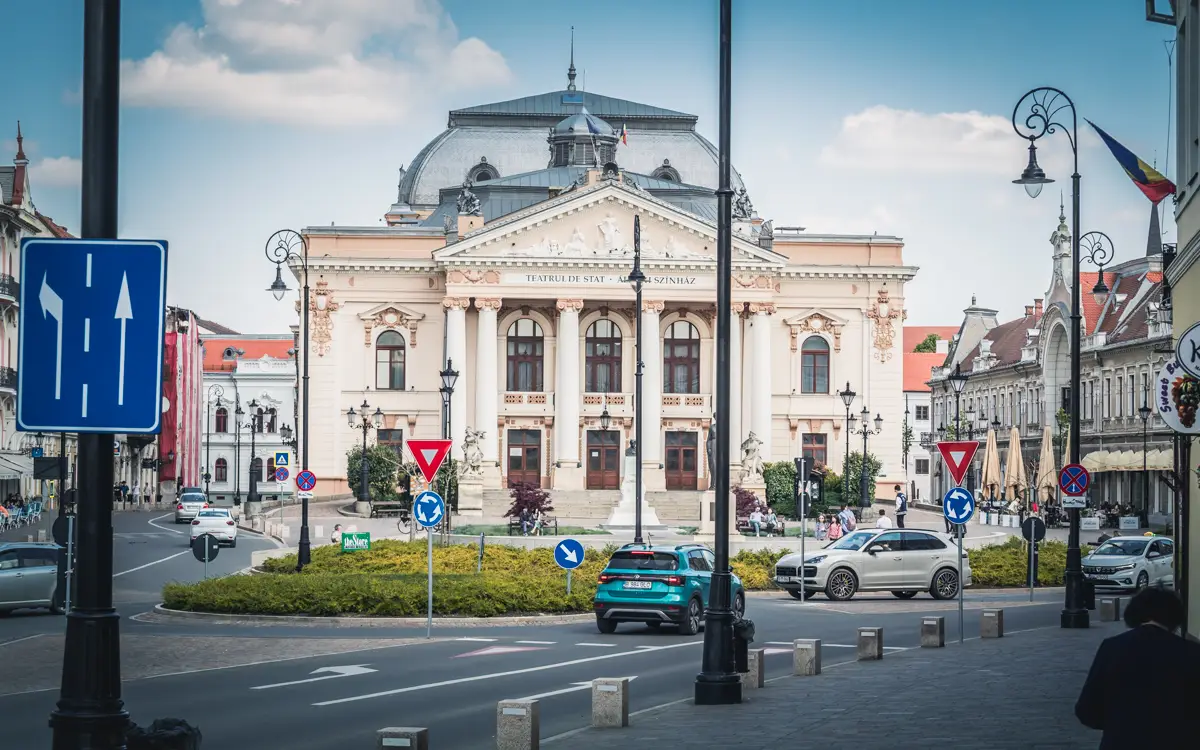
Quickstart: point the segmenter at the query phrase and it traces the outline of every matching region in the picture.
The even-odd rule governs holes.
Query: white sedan
[[[1174,545],[1171,539],[1155,536],[1122,536],[1107,540],[1082,560],[1082,566],[1085,577],[1094,583],[1096,589],[1137,591],[1150,586],[1174,587]]]
[[[200,536],[204,534],[211,534],[221,543],[226,543],[231,547],[236,547],[238,528],[236,521],[228,508],[208,508],[200,511],[190,524],[192,543]]]

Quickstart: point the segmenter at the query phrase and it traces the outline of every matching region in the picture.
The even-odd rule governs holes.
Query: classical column
[[[583,299],[558,299],[556,307],[559,313],[557,329],[557,363],[555,385],[555,414],[556,458],[560,469],[575,469],[580,460],[579,449],[579,427],[580,405],[582,389],[580,383],[579,314],[583,307]]]
[[[467,375],[466,338],[466,310],[471,303],[468,297],[445,297],[442,304],[446,310],[446,355],[459,375],[451,400],[451,417],[450,436],[453,441],[452,456],[460,461],[463,457],[462,447],[465,434],[467,394],[469,386]]]
[[[644,469],[644,489],[659,489],[659,482],[650,480],[651,475],[662,476],[657,467],[665,460],[661,440],[662,424],[662,412],[663,358],[661,350],[661,340],[660,317],[665,305],[663,301],[643,301],[641,315],[642,332],[643,390],[642,418],[644,419],[642,457]]]
[[[501,298],[476,298],[475,303],[478,313],[476,352],[474,368],[476,374],[475,389],[475,420],[474,429],[486,432],[480,446],[483,456],[484,467],[488,467],[498,460],[498,444],[495,433],[498,428],[498,395],[499,391],[497,359],[497,318],[501,303]]]
[[[731,463],[741,465],[737,448],[745,437],[742,428],[742,397],[743,389],[742,316],[744,304],[739,302],[732,305],[730,347],[730,423],[728,427],[731,443]]]
[[[749,310],[752,315],[752,334],[754,365],[749,379],[752,383],[752,402],[751,427],[763,444],[759,449],[764,461],[773,461],[771,434],[772,417],[771,344],[771,315],[774,311],[774,305],[767,303],[750,303]]]

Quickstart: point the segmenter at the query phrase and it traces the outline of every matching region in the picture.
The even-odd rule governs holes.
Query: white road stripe
[[[514,643],[525,645],[554,645],[558,642],[550,641],[524,640],[519,640]]]
[[[0,642],[0,647],[6,646],[25,641],[31,640],[42,636],[44,634],[35,634],[33,635],[27,636],[10,640],[4,642]]]
[[[547,692],[518,699],[523,701],[540,699],[585,690],[593,687],[593,682],[586,682],[572,683],[572,687]],[[625,678],[632,682],[637,679],[636,675]]]
[[[113,574],[114,578],[138,571],[180,556],[187,554],[191,554],[191,550],[189,549],[174,554],[145,564],[134,568]]]
[[[822,648],[857,648],[857,646],[853,644],[842,644],[822,643]],[[794,646],[794,643],[786,642],[767,642],[768,645]],[[904,647],[884,646],[884,650],[908,650]]]
[[[315,703],[312,706],[326,706],[346,703],[455,685],[532,673],[632,655],[646,653],[646,649],[613,653],[509,671],[478,675],[407,687]],[[651,650],[658,651],[702,645],[703,641],[691,641],[689,642],[656,647]]]
[[[461,637],[463,638],[456,638],[455,641],[478,642],[494,642],[499,639],[493,638]]]
[[[614,643],[603,643],[583,642],[574,644],[575,646],[586,647],[614,648],[618,645]]]
[[[182,530],[171,528],[157,524],[156,521],[169,516],[173,517],[174,513],[172,512],[147,521],[148,524],[156,528],[173,533],[180,534],[184,533]]]

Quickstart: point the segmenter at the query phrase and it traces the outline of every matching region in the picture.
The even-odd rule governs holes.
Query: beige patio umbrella
[[[985,451],[982,461],[982,467],[980,483],[981,489],[987,498],[993,500],[997,498],[999,488],[1001,484],[1001,477],[998,450],[994,431],[989,426],[985,446]]]
[[[1025,487],[1027,479],[1025,473],[1019,429],[1015,426],[1011,428],[1004,484],[1010,500],[1017,500],[1021,495]]]
[[[1048,502],[1054,498],[1057,486],[1058,470],[1054,462],[1051,427],[1045,426],[1043,433],[1036,482],[1036,489],[1043,502]]]

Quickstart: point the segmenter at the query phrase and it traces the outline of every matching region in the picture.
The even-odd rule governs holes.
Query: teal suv
[[[621,622],[643,623],[654,629],[664,624],[677,626],[682,635],[694,635],[701,629],[705,610],[708,606],[715,559],[713,552],[704,545],[655,546],[643,544],[627,544],[615,552],[600,576],[594,603],[597,626],[601,633],[612,634]],[[732,579],[733,607],[736,617],[741,618],[745,609],[745,593],[741,581],[734,575]]]

